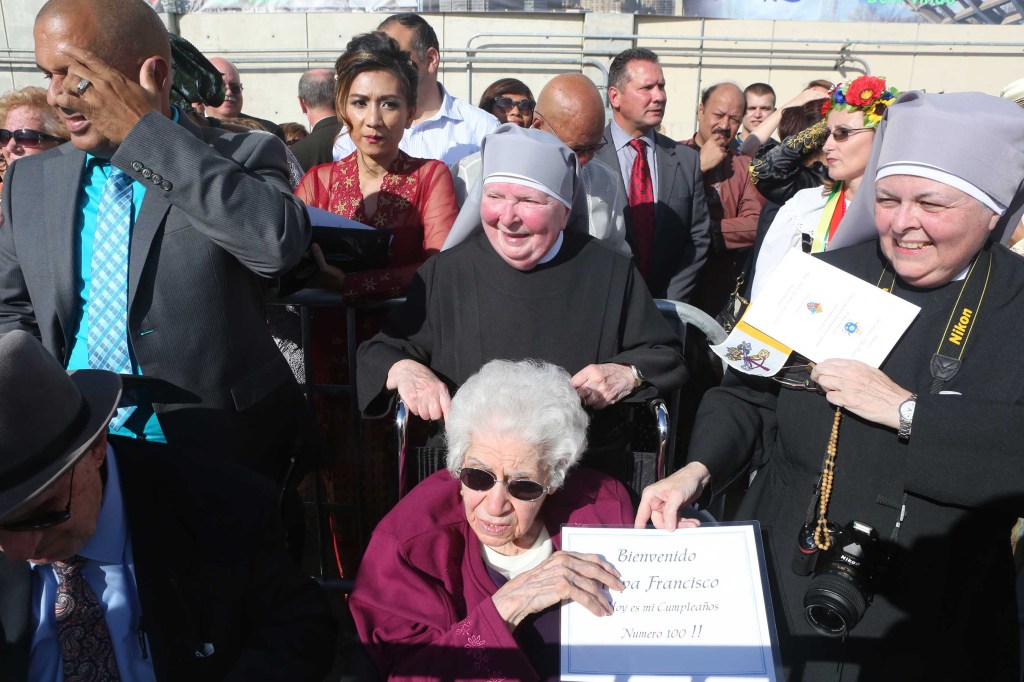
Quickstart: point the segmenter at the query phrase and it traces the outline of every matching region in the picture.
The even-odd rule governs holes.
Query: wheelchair
[[[681,389],[676,389],[666,397],[656,397],[641,403],[628,403],[634,421],[630,441],[630,456],[625,465],[608,472],[624,484],[636,502],[645,487],[664,477],[673,470],[676,442],[674,435],[678,425]],[[410,443],[410,426],[415,418],[401,399],[397,397],[394,414],[395,450],[398,462],[398,498],[402,497],[418,483],[445,466],[446,449],[440,445],[416,445]],[[684,341],[695,337],[704,340],[699,346],[705,350],[707,345],[721,343],[727,337],[724,329],[712,318],[702,311],[688,304],[657,298],[658,309]]]

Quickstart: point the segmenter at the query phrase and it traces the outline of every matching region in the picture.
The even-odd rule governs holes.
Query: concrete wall
[[[639,44],[661,52],[667,78],[670,102],[664,130],[678,140],[692,135],[699,89],[724,79],[743,85],[756,81],[772,83],[782,104],[812,78],[839,80],[858,75],[866,66],[874,75],[886,76],[898,89],[975,90],[997,94],[1005,84],[1024,75],[1024,33],[1019,26],[991,26],[712,20],[608,14],[446,14],[428,15],[439,36],[447,63],[442,65],[442,80],[455,96],[477,98],[491,81],[507,75],[522,79],[536,92],[557,72],[582,70],[604,86],[603,69],[583,64],[582,53],[606,68],[613,53],[633,44],[627,35],[640,34]],[[280,122],[303,119],[295,96],[300,72],[314,66],[331,66],[352,35],[374,29],[384,15],[369,13],[208,13],[171,17],[168,22],[209,56],[222,55],[237,62],[245,85],[245,112]],[[0,49],[26,50],[21,62],[0,65],[0,90],[43,82],[32,64],[31,21],[43,0],[0,0]],[[566,64],[460,63],[471,35],[487,32],[530,33],[536,37],[488,37],[475,40],[478,55],[501,59],[517,58],[564,59]],[[848,61],[837,66],[841,45],[849,40]],[[511,47],[526,50],[517,54],[493,51]],[[583,33],[610,37],[582,40]],[[956,42],[951,45],[928,46],[928,42]],[[1004,43],[982,47],[976,43]]]

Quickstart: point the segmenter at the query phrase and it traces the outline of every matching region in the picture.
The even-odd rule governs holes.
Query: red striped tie
[[[646,145],[644,139],[634,139],[629,143],[637,152],[630,176],[629,191],[629,215],[635,249],[635,259],[637,267],[642,276],[647,277],[653,245],[655,228],[655,208],[652,178],[646,155]]]

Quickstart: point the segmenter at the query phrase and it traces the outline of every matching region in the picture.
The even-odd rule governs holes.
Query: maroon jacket
[[[751,157],[735,153],[730,146],[727,157],[720,164],[703,175],[706,197],[711,220],[712,250],[724,248],[729,250],[750,247],[755,240],[758,219],[765,200],[748,176]],[[694,137],[681,143],[699,151],[700,147]]]
[[[460,494],[460,484],[444,469],[425,479],[378,524],[363,560],[349,605],[362,641],[379,670],[393,680],[538,680],[538,675],[490,599],[497,589],[484,563],[479,541],[467,522]],[[561,525],[632,525],[634,514],[626,489],[612,477],[581,467],[568,474],[564,487],[545,499],[541,512],[556,549],[561,549]]]

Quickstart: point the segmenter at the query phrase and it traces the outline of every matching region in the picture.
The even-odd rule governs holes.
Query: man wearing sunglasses
[[[106,435],[106,425],[118,405],[122,386],[117,374],[100,370],[67,371],[29,334],[17,330],[0,338],[0,523],[0,629],[7,643],[0,647],[0,679],[10,682],[73,680],[118,681],[258,679],[263,680],[321,680],[331,665],[335,624],[318,588],[289,560],[271,486],[246,471],[211,466],[164,445]]]
[[[303,205],[289,191],[285,144],[268,135],[237,135],[215,128],[197,126],[170,105],[171,65],[168,32],[145,0],[52,0],[42,7],[34,25],[35,59],[48,81],[48,101],[69,129],[71,143],[12,164],[3,189],[4,228],[0,229],[0,334],[20,329],[32,333],[68,369],[98,368],[161,379],[182,390],[178,404],[157,406],[158,416],[148,404],[120,411],[112,426],[117,433],[206,450],[249,467],[281,482],[293,459],[287,448],[308,411],[295,380],[267,330],[263,301],[267,280],[291,269],[309,245],[310,230]]]
[[[603,101],[594,83],[585,75],[578,73],[566,73],[553,77],[539,94],[532,121],[532,127],[553,134],[575,153],[580,163],[579,174],[587,195],[589,234],[628,256],[632,253],[625,237],[624,211],[627,203],[625,192],[616,170],[595,159],[595,154],[604,147],[604,112]],[[479,177],[481,156],[479,152],[458,161],[452,169],[457,199],[461,206],[471,188]],[[448,240],[455,243],[457,233]]]
[[[242,110],[243,102],[243,87],[238,70],[232,62],[219,57],[212,57],[209,61],[221,74],[225,87],[225,97],[223,103],[218,107],[206,107],[206,115],[219,119],[245,118],[255,122],[265,130],[274,134],[283,141],[285,140],[284,131],[280,126],[272,121],[245,114]]]

